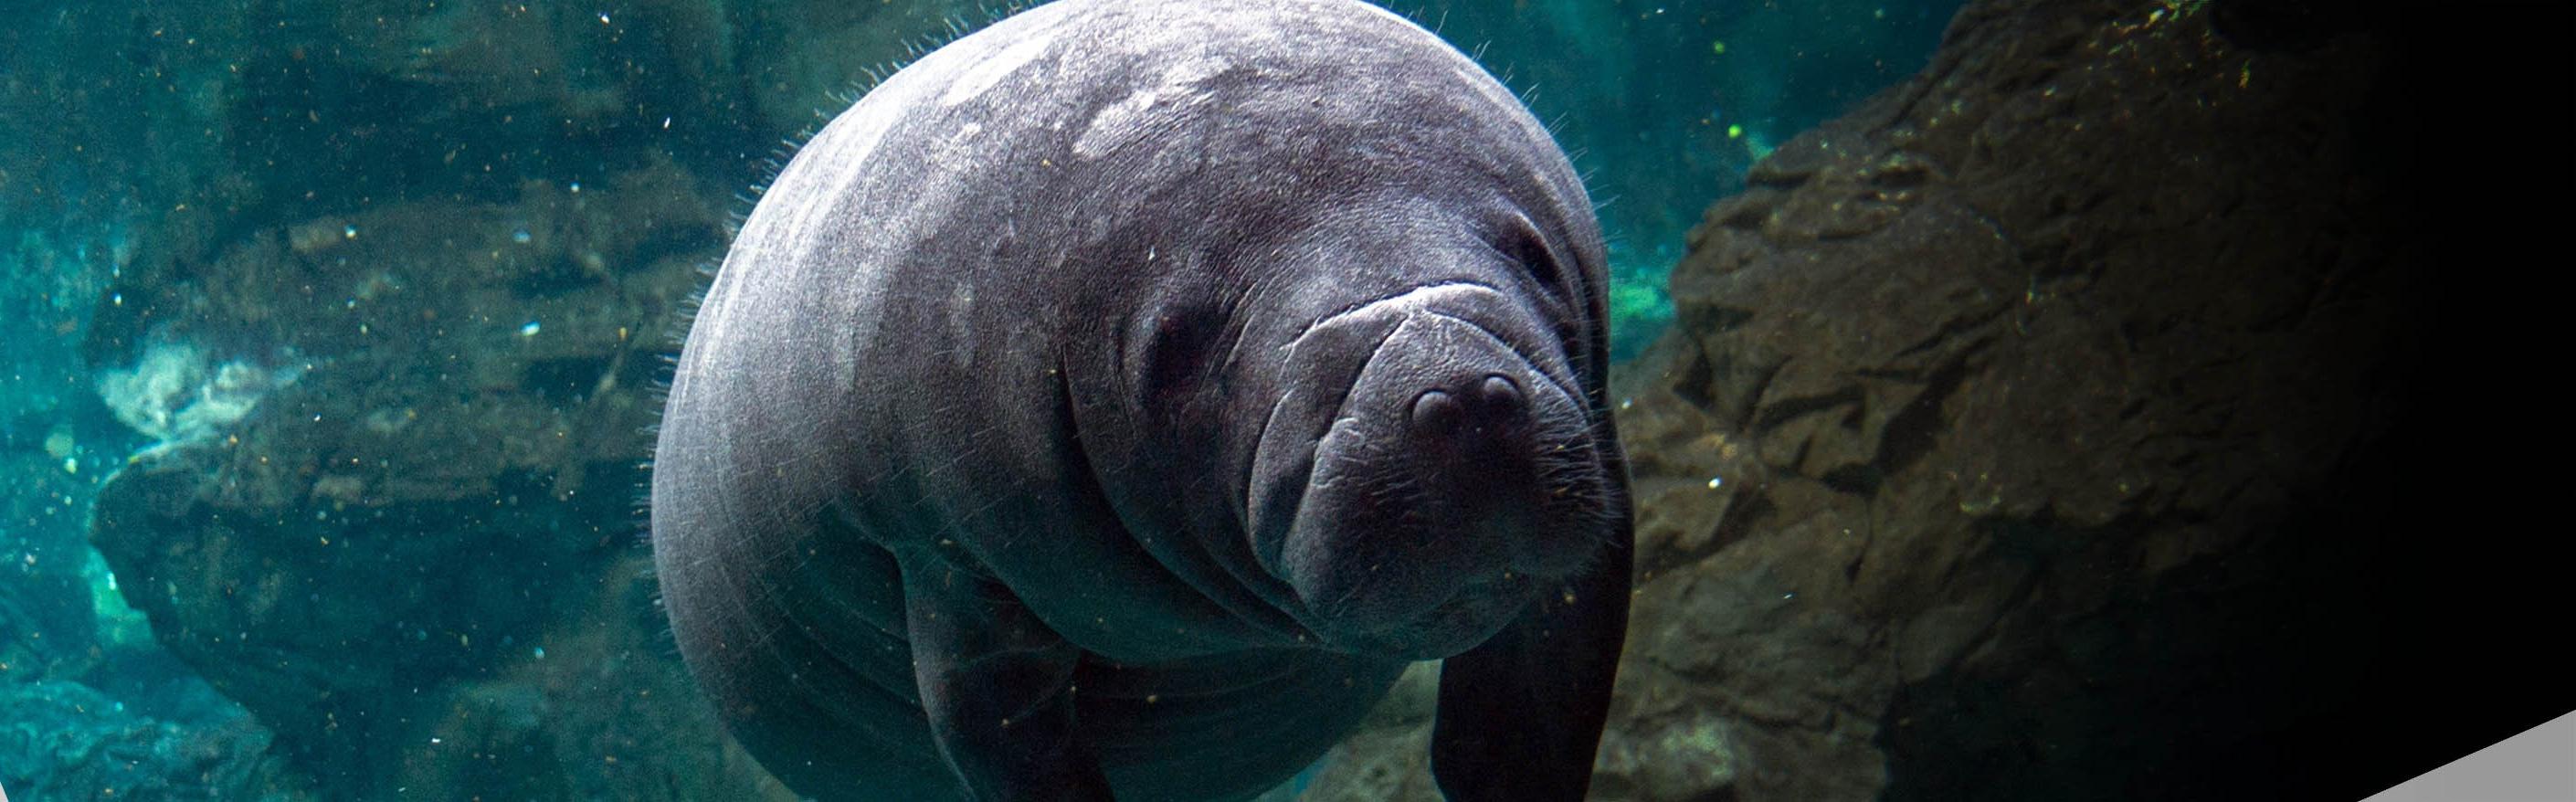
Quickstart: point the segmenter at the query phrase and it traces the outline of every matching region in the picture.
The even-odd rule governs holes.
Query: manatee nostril
[[[1463,405],[1457,398],[1444,391],[1435,389],[1425,391],[1416,398],[1411,411],[1411,421],[1417,431],[1427,434],[1447,434],[1457,428],[1464,413]]]
[[[1505,376],[1495,374],[1486,376],[1478,389],[1489,420],[1506,421],[1519,415],[1524,405],[1522,393],[1515,383]]]
[[[1416,396],[1410,408],[1409,424],[1418,436],[1448,439],[1472,432],[1480,440],[1512,430],[1528,415],[1529,401],[1515,380],[1500,374],[1487,374],[1480,379],[1463,381],[1455,385],[1426,390]]]

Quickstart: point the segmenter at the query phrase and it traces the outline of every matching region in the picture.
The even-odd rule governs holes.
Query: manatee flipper
[[[943,565],[907,566],[903,572],[909,635],[921,699],[938,750],[975,800],[1106,802],[1112,799],[1108,782],[1095,756],[1077,738],[1072,680],[1081,652],[1045,625],[1002,585]]]
[[[1631,580],[1630,544],[1621,541],[1608,547],[1584,573],[1562,580],[1562,592],[1543,595],[1507,628],[1483,644],[1443,662],[1432,746],[1432,772],[1445,797],[1456,802],[1577,802],[1585,797],[1625,635]],[[1630,531],[1624,519],[1617,531]]]

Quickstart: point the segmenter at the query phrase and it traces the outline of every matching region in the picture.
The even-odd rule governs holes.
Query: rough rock
[[[84,685],[63,680],[0,684],[0,708],[9,714],[0,720],[0,784],[15,790],[15,799],[290,800],[307,798],[297,776],[267,751],[269,735],[242,715],[211,726],[191,727],[154,719]]]
[[[2353,9],[2281,3],[1981,0],[1962,10],[1924,74],[1787,143],[1751,170],[1745,191],[1710,207],[1672,281],[1676,327],[1613,378],[1639,503],[1639,579],[1631,636],[1593,789],[1604,800],[2355,798],[2568,709],[2565,682],[2545,683],[2463,631],[2491,604],[2441,600],[2469,562],[2498,577],[2532,572],[2407,547],[2413,522],[2474,481],[2430,467],[2466,458],[2441,436],[2457,413],[2431,358],[2437,307],[2424,244],[2436,218],[2419,194],[2453,182],[2412,164],[2420,93],[2458,70],[2393,42],[2385,26]],[[1421,773],[1419,721],[1358,735],[1395,752],[1312,798],[1435,799]],[[2475,723],[2442,700],[2492,678]],[[2520,600],[2540,592],[2478,581],[2475,591]],[[2475,663],[2437,656],[2475,643]]]
[[[161,645],[256,717],[238,722],[331,798],[745,798],[781,792],[722,739],[665,643],[641,559],[639,493],[658,376],[683,299],[696,292],[768,155],[929,30],[966,7],[950,0],[873,4],[624,0],[575,8],[505,3],[285,0],[220,7],[40,5],[5,12],[0,51],[106,56],[0,78],[0,97],[70,107],[60,120],[0,122],[33,148],[0,147],[0,222],[126,214],[134,225],[96,246],[99,282],[42,287],[96,299],[47,308],[27,326],[76,339],[95,381],[73,378],[62,394],[101,408],[111,436],[81,439],[120,457],[139,431],[147,447],[99,493],[89,535]],[[78,680],[124,670],[136,656],[95,646],[74,523],[25,548],[5,536],[15,580],[0,592],[0,681]],[[63,463],[46,428],[24,431],[15,405],[0,430],[8,452]],[[8,511],[72,517],[89,506],[87,490]],[[76,788],[71,764],[55,777],[40,765],[13,788]],[[206,794],[230,798],[256,789],[213,785]]]
[[[738,798],[758,793],[767,779],[727,746],[660,638],[634,512],[663,332],[724,238],[722,213],[668,166],[625,173],[578,189],[531,183],[509,204],[406,203],[252,232],[211,264],[135,282],[122,299],[155,340],[191,342],[296,372],[221,434],[164,443],[139,455],[101,493],[91,535],[161,643],[277,733],[278,746],[335,797],[429,792],[433,797]]]
[[[0,439],[10,456],[67,465],[46,425],[75,410],[84,485],[143,440],[144,451],[101,491],[89,535],[162,645],[257,717],[248,726],[328,796],[741,798],[777,790],[721,741],[658,634],[634,511],[660,363],[678,316],[769,155],[935,24],[968,10],[952,0],[873,4],[628,0],[572,7],[509,3],[284,0],[217,7],[40,3],[0,12],[0,50],[53,63],[0,77],[0,97],[65,114],[0,122],[0,225],[35,221],[74,229],[16,243],[5,259],[59,271],[54,283],[31,282],[22,329],[80,343],[78,361],[12,386]],[[110,678],[138,657],[94,644],[73,520],[24,545],[0,535],[17,579],[0,589],[0,682],[79,681],[119,693],[150,678]],[[87,487],[8,506],[32,524],[89,508]]]
[[[2298,54],[2261,54],[2231,45],[2200,15],[2157,4],[1994,2],[1967,7],[1925,75],[1788,144],[1748,175],[1748,191],[1712,207],[1674,278],[1677,330],[1633,367],[1622,388],[1640,492],[1644,587],[1622,729],[1733,725],[1735,775],[1700,785],[1637,786],[1636,798],[1683,799],[1727,789],[1743,799],[1998,798],[2211,791],[2172,773],[2330,697],[2268,699],[2244,719],[2209,718],[2200,706],[2294,683],[2240,673],[2300,669],[2299,647],[2218,626],[2220,609],[2277,600],[2272,581],[2299,571],[2275,543],[2330,519],[2350,454],[2384,435],[2393,367],[2406,365],[2411,276],[2374,240],[2388,186],[2373,180],[2349,119],[2368,103],[2375,45],[2356,35]]]

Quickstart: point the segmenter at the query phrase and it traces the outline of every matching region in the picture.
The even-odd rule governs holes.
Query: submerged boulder
[[[0,785],[16,789],[18,799],[200,799],[297,800],[310,798],[299,777],[268,751],[270,735],[242,715],[202,725],[184,725],[154,718],[85,685],[67,681],[49,680],[23,683],[0,683],[0,708],[9,714],[0,721]]]
[[[207,353],[244,351],[295,377],[243,401],[223,426],[181,430],[140,454],[101,491],[91,537],[162,644],[276,733],[277,745],[329,795],[387,795],[400,788],[437,797],[699,798],[752,795],[767,780],[747,761],[733,756],[662,641],[635,510],[663,332],[724,238],[722,213],[667,165],[575,188],[533,184],[505,204],[409,203],[253,232],[223,256],[179,279],[139,283],[124,302],[150,310],[151,338]]]

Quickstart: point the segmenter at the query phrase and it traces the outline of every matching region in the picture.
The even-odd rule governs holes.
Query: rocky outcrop
[[[76,32],[133,31],[117,50],[153,80],[101,79],[91,95],[161,111],[141,134],[85,140],[100,149],[177,130],[168,147],[124,147],[185,162],[184,172],[152,171],[151,214],[78,334],[111,415],[150,441],[99,493],[89,535],[161,646],[251,714],[227,718],[324,798],[750,799],[784,793],[725,741],[662,636],[636,505],[670,337],[769,154],[824,113],[962,5],[637,1],[587,7],[284,0],[223,9],[76,8],[46,22]],[[39,667],[108,665],[67,637],[30,645],[0,637],[0,678],[20,681],[62,674]],[[84,609],[0,603],[0,621]],[[222,775],[207,780],[212,797],[260,793]],[[36,175],[0,160],[0,183]],[[34,767],[30,783],[81,782]]]
[[[1986,0],[1963,9],[1924,74],[1785,144],[1704,217],[1672,279],[1677,325],[1613,380],[1641,511],[1635,617],[1593,795],[1608,800],[2356,798],[2453,756],[2450,725],[2407,696],[2457,693],[2482,670],[2508,692],[2567,698],[2521,671],[2422,665],[2451,640],[2426,633],[2471,624],[2426,612],[2458,560],[2403,556],[2420,504],[2402,486],[2466,487],[2426,476],[2422,443],[2453,411],[2427,389],[2434,303],[2411,151],[2417,66],[2354,9],[2303,4]],[[1328,778],[1326,798],[1436,799],[1421,768],[1423,714],[1381,714]],[[2492,709],[2545,717],[2566,709],[2519,699]],[[2516,730],[2479,727],[2485,742]]]
[[[192,726],[157,720],[83,684],[53,680],[22,683],[0,683],[0,709],[9,713],[0,723],[0,775],[22,800],[87,798],[292,800],[309,798],[300,778],[268,751],[269,734],[239,713],[212,725]]]
[[[2205,790],[2168,773],[2329,698],[2263,700],[2255,717],[2210,720],[2196,707],[2296,683],[2246,673],[2306,669],[2299,647],[2227,626],[2226,610],[2283,602],[2275,584],[2304,571],[2306,531],[2334,519],[2353,454],[2381,439],[2408,358],[2412,274],[2391,257],[2381,209],[2391,188],[2374,181],[2351,120],[2369,101],[2374,49],[2356,36],[2293,55],[2251,53],[2211,29],[2211,16],[2155,4],[1999,2],[1970,5],[1923,77],[1787,144],[1748,176],[1748,191],[1712,207],[1674,279],[1677,330],[1633,367],[1620,390],[1639,488],[1643,592],[1623,718],[1635,732],[1707,729],[1739,770],[1722,781],[1744,799],[1860,799],[1878,796],[2071,798]],[[1639,777],[1633,798],[1679,799],[1714,790]],[[1667,750],[1659,763],[1717,756]],[[2309,633],[2333,650],[2346,632]]]
[[[102,491],[91,536],[161,643],[277,733],[278,745],[334,795],[384,795],[401,788],[438,797],[744,798],[767,779],[728,748],[661,639],[634,505],[664,331],[724,241],[723,218],[679,172],[646,168],[577,188],[530,184],[508,205],[404,204],[253,233],[183,280],[142,281],[123,299],[161,340],[214,344],[267,343],[259,372],[286,375],[220,433],[178,438],[145,451]]]

